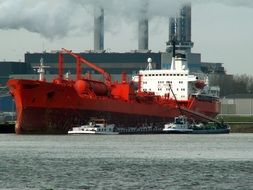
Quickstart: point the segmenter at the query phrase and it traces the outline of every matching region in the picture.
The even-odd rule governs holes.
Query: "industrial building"
[[[9,75],[17,75],[28,74],[32,74],[32,70],[31,65],[27,62],[21,62],[7,61],[4,61],[0,62],[0,86],[5,86],[7,81],[8,81],[9,77]]]

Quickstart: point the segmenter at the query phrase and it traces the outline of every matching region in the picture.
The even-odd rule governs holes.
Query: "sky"
[[[147,0],[45,0],[41,1],[33,0],[0,0],[0,61],[24,61],[24,53],[29,52],[37,52],[58,50],[64,47],[72,50],[76,52],[93,49],[93,14],[94,6],[100,6],[105,8],[105,49],[110,52],[127,52],[137,49],[138,45],[137,35],[139,11],[143,4]],[[202,54],[201,61],[223,63],[228,74],[242,74],[253,75],[253,62],[251,57],[253,52],[253,26],[252,22],[253,14],[253,0],[191,0],[192,8],[192,40],[194,44],[192,52]],[[149,0],[148,10],[149,20],[149,48],[154,52],[165,51],[168,38],[168,18],[176,15],[178,10],[182,3],[189,2],[185,0]]]

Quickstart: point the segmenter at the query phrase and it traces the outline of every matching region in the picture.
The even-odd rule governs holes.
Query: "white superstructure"
[[[157,95],[167,97],[174,99],[172,92],[174,92],[175,96],[177,100],[186,101],[188,100],[189,95],[195,92],[194,84],[198,79],[198,77],[194,75],[190,75],[187,62],[183,54],[177,54],[172,60],[171,67],[170,69],[156,70],[152,70],[152,61],[149,57],[148,62],[148,66],[146,70],[139,70],[139,76],[135,76],[133,80],[136,82],[138,82],[140,78],[140,90],[144,92],[153,92]]]

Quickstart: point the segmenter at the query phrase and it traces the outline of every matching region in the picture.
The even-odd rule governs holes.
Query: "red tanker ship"
[[[164,124],[174,119],[174,117],[183,113],[188,116],[197,120],[210,117],[215,117],[219,112],[220,103],[218,97],[209,94],[204,90],[207,86],[194,75],[189,75],[186,59],[182,56],[173,57],[171,69],[161,70],[153,70],[150,59],[148,69],[140,71],[138,76],[133,77],[133,81],[126,81],[126,74],[122,74],[122,82],[112,82],[109,74],[102,69],[68,50],[63,49],[59,53],[59,77],[51,82],[46,82],[44,76],[44,67],[42,63],[39,69],[40,76],[40,80],[9,79],[8,85],[13,96],[16,104],[17,119],[15,129],[16,133],[21,134],[66,134],[74,124],[87,123],[93,117],[106,119],[107,123],[113,123],[119,129],[127,129],[132,126],[137,129],[147,125],[162,131]],[[63,79],[63,60],[64,54],[69,54],[76,58],[76,80]],[[95,80],[89,75],[84,77],[81,73],[81,63],[85,64],[99,72],[104,76],[104,81]]]

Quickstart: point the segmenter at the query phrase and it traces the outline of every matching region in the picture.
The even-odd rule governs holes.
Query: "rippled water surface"
[[[5,134],[0,134],[0,188],[3,189],[248,189],[253,189],[253,134],[200,135],[141,135],[87,136],[83,135],[71,136],[66,135],[60,136],[44,136]]]

